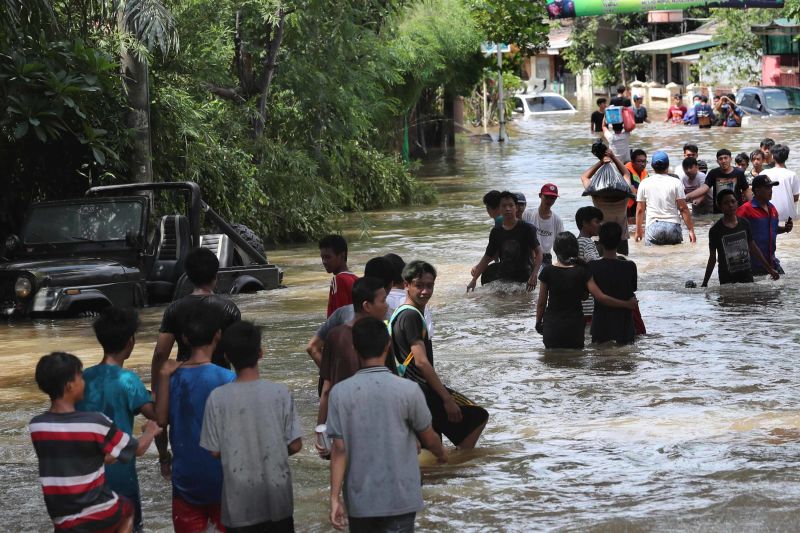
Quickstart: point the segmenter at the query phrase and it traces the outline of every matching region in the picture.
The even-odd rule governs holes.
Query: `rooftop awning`
[[[700,53],[695,53],[697,54],[692,54],[681,56],[671,58],[672,63],[688,63],[692,64],[698,62],[700,58]]]
[[[628,47],[622,49],[622,51],[633,52],[638,52],[650,54],[673,54],[697,50],[710,47],[720,43],[714,41],[714,35],[693,33],[687,33],[681,35]]]
[[[757,35],[796,35],[800,34],[800,21],[796,21],[784,18],[782,19],[776,19],[766,24],[757,24],[751,25],[751,32]]]
[[[554,27],[550,29],[548,37],[549,43],[547,49],[547,55],[558,55],[560,50],[571,46],[572,42],[572,27]]]

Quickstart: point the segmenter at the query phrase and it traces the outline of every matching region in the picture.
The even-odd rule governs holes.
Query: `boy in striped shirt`
[[[51,398],[51,406],[48,411],[33,418],[30,424],[30,433],[39,463],[39,478],[42,485],[46,507],[56,530],[60,532],[93,532],[98,531],[131,532],[133,524],[133,508],[129,502],[112,491],[106,482],[104,465],[119,460],[125,462],[144,453],[161,430],[152,420],[145,425],[142,437],[138,440],[119,430],[110,419],[101,413],[76,411],[75,404],[83,399],[84,387],[81,361],[72,354],[56,352],[42,357],[36,367],[35,378],[40,389]]]

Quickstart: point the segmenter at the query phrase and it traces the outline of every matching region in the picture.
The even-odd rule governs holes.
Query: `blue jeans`
[[[681,225],[677,223],[662,221],[655,221],[646,226],[645,235],[645,245],[667,245],[680,244],[682,241],[682,234]]]

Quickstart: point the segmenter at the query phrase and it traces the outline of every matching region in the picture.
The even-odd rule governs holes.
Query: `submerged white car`
[[[565,98],[559,94],[552,92],[538,92],[540,93],[522,94],[517,94],[512,97],[515,106],[514,112],[524,116],[540,115],[547,114],[573,114],[577,112],[573,105]]]

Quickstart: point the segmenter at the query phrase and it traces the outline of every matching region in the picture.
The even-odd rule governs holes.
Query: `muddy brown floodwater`
[[[533,297],[502,287],[465,294],[470,268],[480,258],[490,227],[479,199],[490,187],[525,192],[533,209],[538,203],[536,193],[544,182],[558,183],[562,195],[554,207],[574,232],[574,211],[590,202],[580,194],[579,174],[592,163],[587,107],[574,117],[547,117],[516,121],[507,145],[461,143],[455,155],[434,157],[423,165],[419,174],[440,191],[438,205],[372,212],[343,219],[341,227],[351,242],[350,265],[358,273],[370,257],[392,251],[408,260],[420,258],[431,262],[440,270],[434,297],[436,368],[446,383],[483,404],[490,412],[489,426],[474,453],[454,455],[452,465],[424,468],[424,494],[427,506],[417,520],[419,531],[521,531],[544,530],[636,531],[797,531],[800,527],[800,359],[797,352],[800,305],[798,232],[779,237],[778,254],[788,274],[777,282],[763,280],[749,286],[719,289],[715,274],[709,289],[684,289],[685,280],[701,281],[707,256],[707,231],[713,219],[697,220],[699,243],[657,248],[631,245],[640,276],[638,298],[649,333],[631,347],[589,347],[583,352],[546,352],[533,326]],[[322,271],[315,245],[274,250],[270,259],[285,268],[286,289],[236,298],[244,317],[265,326],[263,374],[291,388],[306,432],[303,451],[292,459],[297,531],[331,531],[327,517],[328,464],[316,458],[311,441],[317,404],[315,368],[303,347],[324,315],[328,278]],[[0,531],[45,531],[50,528],[36,474],[36,463],[26,423],[48,405],[33,383],[33,370],[38,356],[53,350],[71,350],[88,365],[100,360],[89,320],[36,321],[0,324]],[[636,129],[631,143],[649,152],[663,147],[679,165],[682,144],[691,140],[700,146],[700,157],[712,163],[717,147],[750,152],[767,135],[794,148],[788,166],[800,170],[800,120],[759,120],[740,130],[681,128],[652,123]],[[147,530],[170,531],[170,486],[157,475],[157,459],[153,449],[138,463]],[[163,308],[145,309],[135,352],[128,364],[149,383],[149,364]]]

